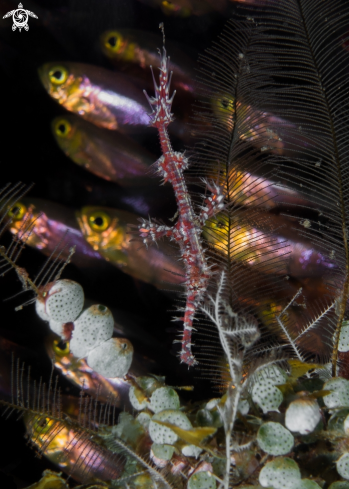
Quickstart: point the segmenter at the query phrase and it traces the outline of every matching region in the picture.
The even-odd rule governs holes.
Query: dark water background
[[[38,67],[48,61],[77,61],[113,69],[111,64],[99,49],[99,37],[106,29],[121,28],[143,29],[158,34],[161,48],[161,38],[158,27],[160,22],[165,22],[166,38],[177,43],[196,59],[198,53],[203,52],[220,33],[227,18],[215,12],[205,15],[185,18],[165,16],[160,9],[153,9],[135,0],[75,0],[23,2],[24,7],[36,13],[40,19],[29,18],[29,32],[11,31],[12,19],[1,19],[7,11],[17,8],[17,1],[0,1],[0,69],[1,111],[0,150],[1,185],[10,182],[36,183],[29,196],[44,198],[77,209],[84,205],[115,205],[119,188],[94,176],[70,161],[58,147],[51,133],[50,122],[55,116],[66,113],[64,109],[51,99],[44,89],[37,74]],[[186,368],[178,364],[172,344],[177,326],[170,322],[174,303],[173,298],[165,296],[153,287],[135,281],[110,266],[87,273],[70,264],[63,277],[74,279],[83,285],[86,296],[92,300],[142,317],[142,328],[160,339],[168,353],[168,363],[161,362],[155,373],[166,374],[169,385],[194,382],[193,375]],[[33,305],[15,314],[14,307],[19,304],[15,300],[0,303],[0,336],[16,344],[15,354],[33,367],[33,375],[47,377],[51,365],[42,344],[48,329],[36,316]],[[39,460],[25,442],[22,422],[0,419],[1,446],[0,471],[3,478],[1,488],[23,487],[38,480],[44,468],[51,467],[47,460]],[[25,249],[20,263],[32,274],[36,273],[43,262],[42,256],[36,250]],[[12,344],[4,344],[0,364],[0,389],[4,395],[8,389],[6,380],[9,376],[8,362]],[[0,281],[0,300],[15,294],[20,288],[18,280],[11,274]],[[207,386],[204,381],[196,380],[196,397],[207,396]],[[155,154],[159,154],[157,135],[154,129],[154,137],[145,143]],[[61,385],[65,392],[77,394],[62,378]],[[185,146],[178,140],[174,149],[181,150]],[[4,244],[9,243],[9,236],[4,236]],[[232,5],[231,12],[237,8]]]

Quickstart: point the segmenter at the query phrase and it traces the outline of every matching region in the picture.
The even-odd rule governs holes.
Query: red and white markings
[[[186,271],[186,304],[183,317],[184,327],[181,343],[182,347],[180,354],[181,361],[191,366],[197,363],[192,352],[191,343],[194,316],[198,306],[206,290],[210,276],[210,272],[204,252],[200,234],[205,221],[224,208],[224,197],[221,187],[212,182],[205,182],[212,195],[205,199],[199,217],[195,214],[189,192],[184,178],[183,171],[188,168],[189,163],[184,154],[173,151],[166,127],[172,122],[171,106],[175,93],[169,98],[170,83],[172,74],[168,72],[169,59],[166,55],[166,51],[164,47],[161,57],[159,85],[157,85],[152,71],[156,96],[150,97],[144,92],[152,110],[150,117],[152,125],[158,129],[162,151],[162,155],[154,165],[157,173],[161,175],[165,182],[170,182],[174,190],[178,208],[178,218],[176,224],[172,227],[157,224],[149,220],[142,219],[139,228],[140,235],[146,245],[163,237],[167,237],[179,244],[181,255]]]

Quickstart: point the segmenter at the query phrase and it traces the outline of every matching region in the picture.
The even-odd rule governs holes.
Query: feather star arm
[[[206,290],[210,276],[210,270],[205,257],[200,235],[202,227],[208,219],[224,207],[224,198],[221,188],[214,183],[205,182],[212,195],[204,200],[199,217],[195,213],[184,177],[183,171],[188,168],[188,160],[183,153],[173,151],[167,130],[167,126],[172,122],[171,106],[175,93],[170,97],[169,93],[172,74],[168,70],[169,59],[166,55],[166,51],[164,47],[161,59],[159,85],[158,87],[152,70],[155,90],[155,96],[151,97],[144,91],[152,111],[150,115],[151,125],[158,129],[162,151],[162,155],[154,165],[156,170],[163,178],[165,182],[169,182],[174,189],[178,210],[178,218],[176,224],[172,227],[162,226],[142,219],[139,227],[140,235],[146,245],[152,241],[156,242],[160,237],[167,237],[179,244],[181,256],[185,267],[186,302],[183,319],[184,327],[181,344],[180,360],[191,367],[197,363],[192,352],[191,343],[194,316]]]

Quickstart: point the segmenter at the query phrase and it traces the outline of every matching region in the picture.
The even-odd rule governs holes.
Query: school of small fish
[[[28,246],[39,250],[46,256],[56,256],[57,244],[66,239],[76,249],[71,261],[80,270],[93,276],[94,270],[106,268],[112,283],[116,280],[134,280],[137,288],[143,283],[156,287],[159,301],[183,290],[185,271],[177,244],[162,241],[147,248],[142,244],[137,232],[139,221],[161,209],[168,225],[177,218],[172,189],[167,183],[160,189],[161,180],[152,173],[151,165],[158,159],[147,148],[146,140],[156,137],[156,131],[150,127],[149,108],[143,89],[152,90],[151,65],[156,71],[160,64],[159,51],[163,44],[162,35],[136,29],[111,28],[101,33],[96,41],[98,52],[110,62],[111,68],[70,60],[46,60],[38,66],[37,77],[48,96],[64,109],[59,117],[52,114],[50,131],[59,148],[73,163],[101,179],[101,188],[88,189],[92,199],[79,209],[51,201],[30,196],[22,197],[8,213],[11,220],[10,232],[17,234],[25,223],[32,222],[34,227],[26,242]],[[302,196],[277,178],[268,180],[236,169],[233,176],[237,183],[229,199],[240,205],[235,232],[229,235],[231,243],[239,249],[236,260],[248,257],[248,267],[258,264],[264,276],[259,278],[261,286],[277,274],[289,277],[295,294],[301,286],[305,299],[312,294],[323,294],[322,283],[313,279],[336,267],[335,257],[330,261],[306,239],[297,239],[284,225],[278,211],[290,205],[307,204]],[[102,400],[114,394],[118,406],[125,406],[129,387],[122,379],[106,379],[91,367],[95,364],[71,345],[71,352],[67,350],[52,332],[46,345],[48,356],[55,359],[55,365],[71,383],[92,394],[98,392]],[[169,68],[173,73],[171,87],[177,91],[173,107],[175,120],[169,127],[169,135],[181,144],[191,146],[201,127],[192,127],[191,108],[197,96],[195,84],[195,59],[166,38],[166,49],[171,58]],[[138,0],[144,5],[162,11],[166,18],[191,18],[214,14],[225,18],[233,4],[255,4],[254,0]],[[133,335],[149,349],[139,354],[135,353],[130,374],[144,375],[157,363],[151,359],[150,344],[159,351],[162,345],[153,337],[143,337],[130,317],[117,318],[117,312],[113,313],[115,322],[106,341],[113,339],[115,348],[132,350]],[[206,246],[224,255],[228,240],[216,242],[217,230],[227,227],[223,216],[219,214],[208,219],[202,233]],[[232,101],[223,92],[211,100],[210,110],[227,124],[233,124]],[[281,156],[291,122],[278,119],[283,124],[284,134],[279,134],[265,126],[265,145]],[[55,460],[72,435],[67,426],[62,426],[60,436],[49,449],[51,461]],[[240,138],[254,147],[257,127],[246,118]],[[244,223],[257,200],[265,212],[256,217],[255,228],[246,230]],[[256,313],[262,319],[272,304],[255,304]],[[207,174],[204,178],[220,180],[222,173],[218,160],[216,175]],[[272,113],[264,112],[271,128],[276,119]],[[301,230],[307,224],[295,218],[295,226]],[[108,467],[96,468],[96,474],[112,470]],[[64,260],[69,257],[67,247],[59,257]],[[271,238],[268,228],[278,229]],[[243,295],[240,301],[249,302],[251,298]],[[290,256],[287,264],[283,259],[285,252]],[[43,10],[40,16],[50,22]],[[274,258],[272,267],[268,261],[272,254]],[[115,280],[113,267],[119,270]],[[88,441],[81,449],[88,451]],[[257,150],[263,150],[259,139]],[[116,187],[103,186],[105,182]],[[113,191],[117,197],[108,197]],[[120,337],[126,338],[122,344]]]

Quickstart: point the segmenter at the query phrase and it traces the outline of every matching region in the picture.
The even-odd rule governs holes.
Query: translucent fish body
[[[163,12],[167,15],[173,15],[183,17],[187,17],[193,15],[203,15],[215,11],[224,12],[226,4],[226,0],[175,0],[140,0],[144,3],[155,8],[156,7],[160,7]]]
[[[120,455],[111,452],[95,442],[92,436],[87,430],[71,427],[69,421],[43,416],[35,416],[26,415],[25,420],[27,434],[31,441],[52,463],[57,464],[62,471],[68,474],[78,481],[86,483],[99,479],[103,481],[110,481],[118,478],[123,469],[125,461]]]
[[[100,375],[88,366],[85,359],[78,359],[69,352],[69,347],[67,344],[64,349],[60,348],[60,343],[50,335],[46,341],[46,348],[49,356],[54,359],[54,365],[68,380],[88,394],[98,399],[102,402],[107,402],[109,398],[113,398],[113,404],[117,407],[124,407],[129,405],[128,393],[129,389],[129,385],[120,378],[111,379],[107,379]]]
[[[79,63],[61,62],[63,63],[47,63],[39,68],[40,79],[49,95],[68,110],[101,127],[123,131],[144,130],[149,124],[148,108],[144,100],[143,94],[123,75],[95,66]]]
[[[271,216],[260,214],[260,219],[255,215],[253,221],[244,210],[236,213],[236,219],[230,223],[225,215],[221,214],[213,218],[207,223],[203,233],[205,239],[213,246],[215,250],[223,254],[227,254],[229,249],[230,256],[234,260],[256,268],[264,273],[283,274],[297,278],[319,276],[336,268],[335,263],[303,240],[298,241],[294,240],[297,236],[297,231],[292,230],[290,224],[278,230],[279,234],[269,232],[275,227],[275,222],[280,220]],[[293,234],[293,240],[289,237]]]
[[[58,144],[65,154],[77,164],[100,177],[124,186],[149,184],[150,180],[147,176],[149,169],[155,158],[138,144],[130,138],[117,132],[111,132],[100,128],[73,115],[67,115],[55,118],[52,122],[52,132]]]
[[[128,212],[100,207],[86,207],[76,214],[82,232],[90,245],[109,261],[126,273],[136,278],[152,284],[159,288],[168,288],[169,284],[180,284],[184,282],[184,271],[178,259],[178,249],[164,242],[159,243],[159,247],[152,246],[148,250],[140,241],[134,240],[135,226],[139,224],[137,216]]]
[[[238,122],[237,133],[240,139],[250,143],[255,146],[263,152],[269,150],[277,154],[283,154],[284,140],[280,133],[280,126],[285,132],[288,127],[293,127],[291,124],[267,112],[259,111],[240,102],[236,102],[234,97],[225,93],[218,93],[211,97],[211,107],[214,115],[228,130],[232,130],[234,126],[236,116],[235,111],[237,115]],[[277,125],[278,131],[273,127]]]
[[[109,30],[101,35],[100,42],[103,53],[115,63],[122,70],[137,76],[141,73],[149,80],[149,66],[157,66],[159,57],[158,50],[162,43],[161,36],[157,36],[150,32],[127,29]],[[171,59],[169,64],[169,68],[173,73],[173,88],[181,91],[193,93],[195,74],[193,71],[193,62],[182,52],[166,40],[166,46],[171,54]]]
[[[304,195],[274,179],[263,178],[239,169],[238,167],[232,167],[229,171],[229,193],[227,197],[230,202],[246,206],[257,206],[268,210],[281,206],[286,207],[304,205],[312,207],[311,201],[307,200]],[[212,178],[219,181],[223,188],[226,177],[224,169],[218,166],[217,173],[208,175]]]
[[[103,257],[87,243],[78,226],[74,212],[70,209],[66,207],[40,199],[36,199],[22,198],[9,212],[10,217],[13,219],[9,230],[14,234],[20,231],[25,221],[27,226],[32,221],[33,227],[31,234],[26,238],[26,244],[41,251],[48,256],[55,252],[59,243],[64,239],[64,243],[69,245],[62,252],[61,257],[64,261],[69,255],[69,249],[72,245],[76,247],[72,260],[77,266],[90,266],[94,262],[103,260]]]

